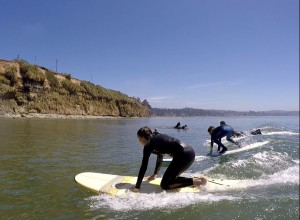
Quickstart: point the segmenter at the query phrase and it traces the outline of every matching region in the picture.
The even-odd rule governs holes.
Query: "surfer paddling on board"
[[[149,181],[154,180],[161,167],[163,159],[163,154],[170,154],[173,158],[172,162],[170,163],[163,176],[160,184],[161,188],[165,190],[185,187],[194,185],[196,186],[205,185],[207,181],[206,177],[196,177],[192,178],[180,177],[179,175],[189,168],[194,161],[195,157],[195,153],[192,147],[184,143],[177,139],[164,134],[159,134],[153,135],[151,129],[147,127],[141,127],[137,133],[137,137],[140,143],[143,147],[143,157],[141,166],[139,172],[137,181],[135,187],[129,189],[134,192],[139,192],[144,176],[146,172],[150,155],[153,153],[157,155],[157,159],[155,168],[153,174],[147,178]]]
[[[181,126],[180,122],[179,122],[173,127],[176,129],[188,129],[187,126],[188,125]]]
[[[242,131],[240,132],[238,132],[234,131],[233,136],[236,137],[240,137],[248,134],[246,134],[246,133]],[[253,135],[258,135],[262,134],[260,129],[257,129],[253,131],[250,131],[250,134]]]
[[[174,127],[174,128],[179,129],[181,128],[181,125],[179,121]]]
[[[212,154],[213,147],[213,143],[216,143],[218,146],[218,152],[221,154],[226,152],[227,151],[227,147],[226,147],[222,144],[221,139],[226,136],[226,140],[235,144],[240,148],[240,144],[239,146],[238,142],[233,141],[231,138],[232,137],[234,132],[233,128],[225,124],[226,125],[222,125],[216,128],[212,126],[211,125],[208,129],[208,132],[211,136],[210,153],[208,154]],[[222,149],[220,152],[220,148],[222,147]]]

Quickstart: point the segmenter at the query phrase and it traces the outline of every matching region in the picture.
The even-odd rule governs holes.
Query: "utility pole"
[[[58,59],[56,59],[56,73],[57,71],[58,63]]]

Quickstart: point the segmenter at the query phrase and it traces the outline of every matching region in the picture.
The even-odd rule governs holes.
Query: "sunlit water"
[[[212,117],[196,117],[194,118],[162,118],[75,120],[56,119],[6,119],[0,118],[0,157],[1,161],[0,172],[0,184],[1,188],[0,201],[0,219],[7,219],[192,219],[279,219],[299,219],[299,117],[228,117],[224,118]],[[204,191],[200,193],[175,193],[141,194],[129,193],[125,196],[117,197],[102,194],[98,195],[85,189],[74,182],[74,177],[77,173],[89,171],[125,175],[137,175],[141,162],[142,150],[136,138],[136,133],[139,128],[146,125],[152,128],[157,128],[159,132],[173,136],[193,146],[197,155],[194,164],[182,175],[189,176],[205,175],[213,178],[232,179],[241,180],[241,184],[229,190],[210,193]],[[238,131],[243,131],[247,133],[260,127],[262,135],[249,135],[239,140],[244,147],[261,142],[266,143],[257,148],[237,153],[214,158],[207,157],[209,136],[206,129],[211,125],[217,126],[221,120],[224,120]],[[150,159],[147,174],[152,174],[156,158],[154,154]],[[179,120],[182,125],[188,124],[189,130],[177,130],[172,128]],[[224,141],[230,150],[236,147]],[[159,174],[162,175],[165,168],[162,168]]]

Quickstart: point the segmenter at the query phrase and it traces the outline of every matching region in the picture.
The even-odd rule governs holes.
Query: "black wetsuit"
[[[255,135],[262,134],[260,129],[256,129],[258,130],[252,131],[250,133],[251,135]]]
[[[144,145],[142,164],[138,176],[137,182],[135,187],[139,189],[143,179],[148,165],[149,158],[152,153],[157,154],[157,159],[154,174],[157,174],[161,166],[163,158],[163,154],[168,154],[174,158],[166,170],[164,174],[160,185],[162,189],[172,189],[184,187],[188,186],[193,185],[193,178],[178,177],[179,175],[190,167],[193,162],[195,158],[195,153],[192,147],[186,144],[181,142],[177,139],[164,134],[157,134],[149,139],[145,146]]]
[[[221,125],[215,129],[211,135],[211,147],[214,141],[218,146],[218,151],[220,151],[220,147],[222,147],[222,151],[220,152],[223,152],[227,150],[227,148],[221,143],[221,139],[226,136],[227,141],[231,142],[235,144],[238,144],[230,138],[234,135],[234,131],[230,126],[226,125]]]

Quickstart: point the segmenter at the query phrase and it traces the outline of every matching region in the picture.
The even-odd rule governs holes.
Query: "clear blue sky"
[[[92,82],[103,87],[119,91],[133,97],[138,97],[142,100],[147,99],[152,107],[169,108],[181,108],[188,107],[206,109],[214,109],[248,111],[281,110],[299,110],[299,0],[94,0],[0,0],[0,59],[12,60],[19,57],[29,62],[55,70],[58,59],[57,71],[61,73],[69,73],[75,78]]]

